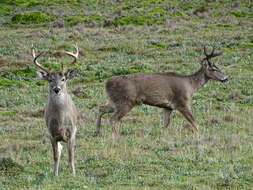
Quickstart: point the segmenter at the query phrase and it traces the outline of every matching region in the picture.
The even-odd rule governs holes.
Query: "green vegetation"
[[[50,16],[44,13],[35,11],[33,12],[27,12],[16,14],[11,18],[13,19],[11,19],[13,23],[18,24],[16,23],[21,24],[37,24],[44,23],[50,21]]]
[[[92,24],[93,22],[97,24],[100,24],[102,22],[102,18],[100,16],[96,16],[82,15],[76,15],[74,16],[69,16],[65,18],[65,19],[70,26],[77,25],[75,24],[81,23]]]
[[[0,117],[0,189],[8,190],[17,189],[41,189],[45,190],[56,189],[113,189],[118,190],[189,189],[194,190],[228,189],[235,190],[240,189],[251,190],[253,185],[253,156],[252,132],[253,117],[252,62],[253,58],[252,51],[253,43],[252,28],[252,1],[235,0],[214,1],[204,0],[185,1],[169,0],[108,1],[76,0],[0,0]],[[213,61],[229,76],[229,83],[210,82],[197,92],[192,101],[193,113],[202,129],[200,136],[193,134],[186,127],[186,120],[177,112],[173,113],[172,126],[168,129],[162,129],[160,109],[144,105],[135,108],[126,116],[118,127],[119,135],[113,138],[107,116],[102,120],[102,134],[95,138],[91,136],[95,126],[98,105],[105,104],[103,85],[105,79],[113,75],[127,74],[139,72],[175,72],[189,75],[200,67],[198,63],[203,54],[203,44],[218,46],[224,53]],[[37,69],[32,63],[31,49],[32,43],[36,48],[36,52],[63,50],[72,51],[76,42],[80,49],[80,56],[77,65],[78,75],[68,83],[69,91],[82,114],[78,127],[76,157],[77,177],[72,177],[69,172],[66,145],[64,145],[60,168],[60,175],[56,179],[52,175],[52,152],[49,140],[43,141],[45,130],[45,122],[43,118],[43,108],[47,99],[47,83],[36,78]],[[66,64],[72,60],[66,57],[58,58],[43,56],[38,62],[57,71],[61,62]]]

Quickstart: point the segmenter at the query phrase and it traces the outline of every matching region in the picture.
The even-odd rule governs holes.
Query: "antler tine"
[[[77,60],[79,53],[79,49],[77,45],[76,43],[74,46],[76,50],[76,53],[71,52],[67,51],[62,52],[74,58],[74,60],[70,63],[73,64],[77,61]],[[66,71],[66,69],[64,69],[64,65],[62,63],[62,73],[65,73]]]
[[[206,46],[204,46],[204,53],[206,57],[208,57],[207,50],[206,51]]]
[[[65,51],[66,54],[74,58],[74,60],[70,63],[73,64],[77,61],[77,60],[79,53],[79,49],[76,43],[74,46],[76,50],[76,53]]]
[[[213,46],[213,49],[211,55],[210,53],[210,58],[218,56],[222,54],[223,52],[222,51],[215,53],[215,50],[216,46]]]
[[[44,67],[40,64],[39,64],[37,60],[40,56],[44,54],[44,52],[39,53],[36,57],[34,46],[33,48],[32,46],[32,53],[34,60],[33,59],[34,64],[42,70],[48,73],[50,73],[50,70]]]
[[[216,49],[215,44],[212,48],[212,52],[209,54],[210,56],[214,55],[215,47]]]
[[[215,50],[216,46],[213,46],[212,51],[210,54],[207,53],[207,49],[205,45],[204,47],[204,53],[206,57],[206,58],[203,59],[203,61],[206,60],[209,62],[210,59],[217,56],[221,55],[223,52],[219,52],[215,53]]]
[[[210,62],[209,61],[209,55],[208,55],[206,46],[204,44],[204,53],[206,57],[201,60],[200,64],[203,65],[204,61]]]

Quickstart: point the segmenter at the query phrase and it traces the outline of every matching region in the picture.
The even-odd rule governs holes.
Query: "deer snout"
[[[53,91],[57,94],[60,92],[61,88],[57,87],[55,87],[54,86]]]
[[[221,81],[222,83],[223,81],[223,83],[228,81],[228,77],[225,76]]]

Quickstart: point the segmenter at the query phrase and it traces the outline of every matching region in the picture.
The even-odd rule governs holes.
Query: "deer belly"
[[[173,106],[172,102],[170,102],[167,98],[157,97],[147,97],[149,98],[145,97],[147,98],[143,99],[143,103],[148,105],[153,106],[164,108],[172,108],[172,110],[174,106]]]

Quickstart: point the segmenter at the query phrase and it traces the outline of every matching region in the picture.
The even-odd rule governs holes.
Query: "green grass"
[[[252,128],[253,121],[252,60],[252,17],[250,1],[209,1],[195,0],[194,2],[170,0],[154,1],[145,0],[135,1],[47,1],[1,0],[0,7],[0,121],[0,189],[46,189],[105,189],[126,190],[139,189],[143,190],[156,189],[216,189],[251,190],[253,185]],[[155,71],[163,72],[172,71],[185,74],[190,74],[199,68],[199,59],[203,56],[202,47],[204,45],[216,45],[224,51],[223,55],[215,59],[216,64],[229,76],[229,83],[209,82],[195,94],[191,106],[195,117],[203,130],[199,137],[183,127],[187,122],[178,112],[174,112],[171,129],[162,129],[161,110],[157,108],[143,105],[135,108],[126,116],[118,127],[119,135],[113,138],[107,115],[102,122],[102,134],[95,138],[91,136],[95,126],[98,105],[106,103],[103,86],[104,80],[113,75]],[[37,51],[50,50],[71,50],[76,42],[80,49],[80,56],[76,65],[79,74],[68,84],[69,91],[83,116],[78,125],[76,156],[77,177],[70,176],[67,158],[66,144],[64,146],[59,176],[55,178],[52,174],[52,152],[49,139],[43,144],[42,140],[45,133],[45,122],[43,118],[43,108],[47,100],[47,83],[36,78],[37,69],[32,63],[31,48],[33,43]],[[21,15],[38,12],[49,16],[51,20],[37,20],[23,23],[12,21],[13,15]],[[65,57],[60,59],[44,57],[39,61],[50,68],[58,69],[57,62],[68,62],[72,60]],[[71,92],[80,87],[84,94],[78,98]],[[61,20],[65,22],[60,28],[51,24]],[[206,12],[201,12],[203,7],[209,8]]]
[[[35,24],[44,23],[50,21],[50,16],[47,15],[47,14],[36,11],[37,12],[33,11],[35,12],[27,12],[16,14],[12,17],[11,21],[13,22],[11,23],[18,24],[16,23],[21,24]]]

